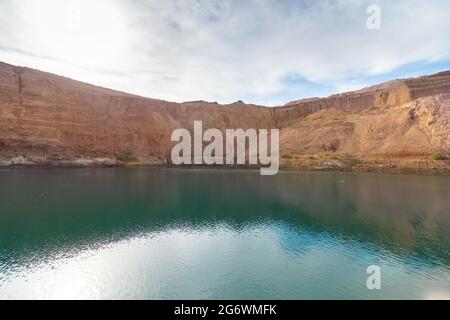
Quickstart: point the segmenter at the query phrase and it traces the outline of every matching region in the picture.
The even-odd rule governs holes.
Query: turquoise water
[[[281,172],[276,177],[260,177],[258,171],[231,170],[146,169],[102,169],[98,170],[0,170],[0,298],[72,299],[313,299],[450,298],[450,178],[354,173]],[[381,290],[368,290],[366,268],[377,264],[381,269]]]

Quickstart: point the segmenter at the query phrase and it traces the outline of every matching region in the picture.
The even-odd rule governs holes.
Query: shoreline
[[[136,164],[128,165],[124,163],[104,164],[93,163],[87,164],[60,162],[53,163],[25,164],[0,165],[0,171],[13,169],[18,170],[38,169],[47,170],[54,170],[99,169],[115,168],[133,170],[133,169],[154,168],[172,169],[205,170],[203,169],[226,170],[240,169],[249,170],[259,170],[260,166],[238,165],[183,165],[155,164]],[[281,165],[279,170],[285,172],[332,172],[355,173],[369,173],[392,174],[412,175],[433,176],[450,176],[450,167],[432,168],[416,167],[400,167],[380,166],[360,165],[349,167],[336,167],[323,165],[321,166],[306,166],[298,167]]]

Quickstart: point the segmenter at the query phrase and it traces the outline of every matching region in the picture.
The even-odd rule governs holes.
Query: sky
[[[285,0],[146,0],[0,0],[0,61],[54,73],[97,85],[148,97],[178,102],[200,100],[228,103],[240,100],[250,103],[274,106],[302,98],[319,97],[360,88],[389,80],[428,74],[450,69],[450,1],[446,0]]]

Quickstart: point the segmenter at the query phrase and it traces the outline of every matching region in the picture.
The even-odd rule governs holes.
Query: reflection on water
[[[116,169],[96,170],[14,170],[0,171],[0,298],[140,298],[161,299],[170,298],[193,299],[285,299],[330,298],[337,299],[374,298],[450,298],[450,179],[446,177],[428,177],[372,174],[316,173],[283,172],[274,177],[260,177],[256,171],[224,170],[150,169],[127,170]],[[371,291],[366,288],[366,267],[374,264],[380,265],[382,272],[382,290]]]

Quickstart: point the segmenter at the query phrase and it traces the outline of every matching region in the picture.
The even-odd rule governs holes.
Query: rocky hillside
[[[448,159],[450,151],[450,72],[443,72],[431,76],[402,80],[398,80],[358,91],[336,95],[326,98],[291,103],[277,110],[282,123],[281,143],[285,158],[284,165],[303,168],[332,168],[394,171],[398,170],[425,171],[448,171],[449,165]]]
[[[450,134],[450,71],[426,77],[394,81],[358,91],[336,95],[321,99],[317,98],[297,101],[275,108],[244,104],[240,102],[228,105],[198,101],[183,103],[176,103],[140,97],[95,86],[31,69],[0,63],[0,166],[35,165],[114,165],[119,163],[136,162],[147,164],[164,164],[168,162],[172,144],[170,140],[171,132],[177,128],[191,128],[194,120],[202,120],[205,128],[280,128],[282,166],[289,168],[312,169],[371,170],[404,170],[449,172]]]

